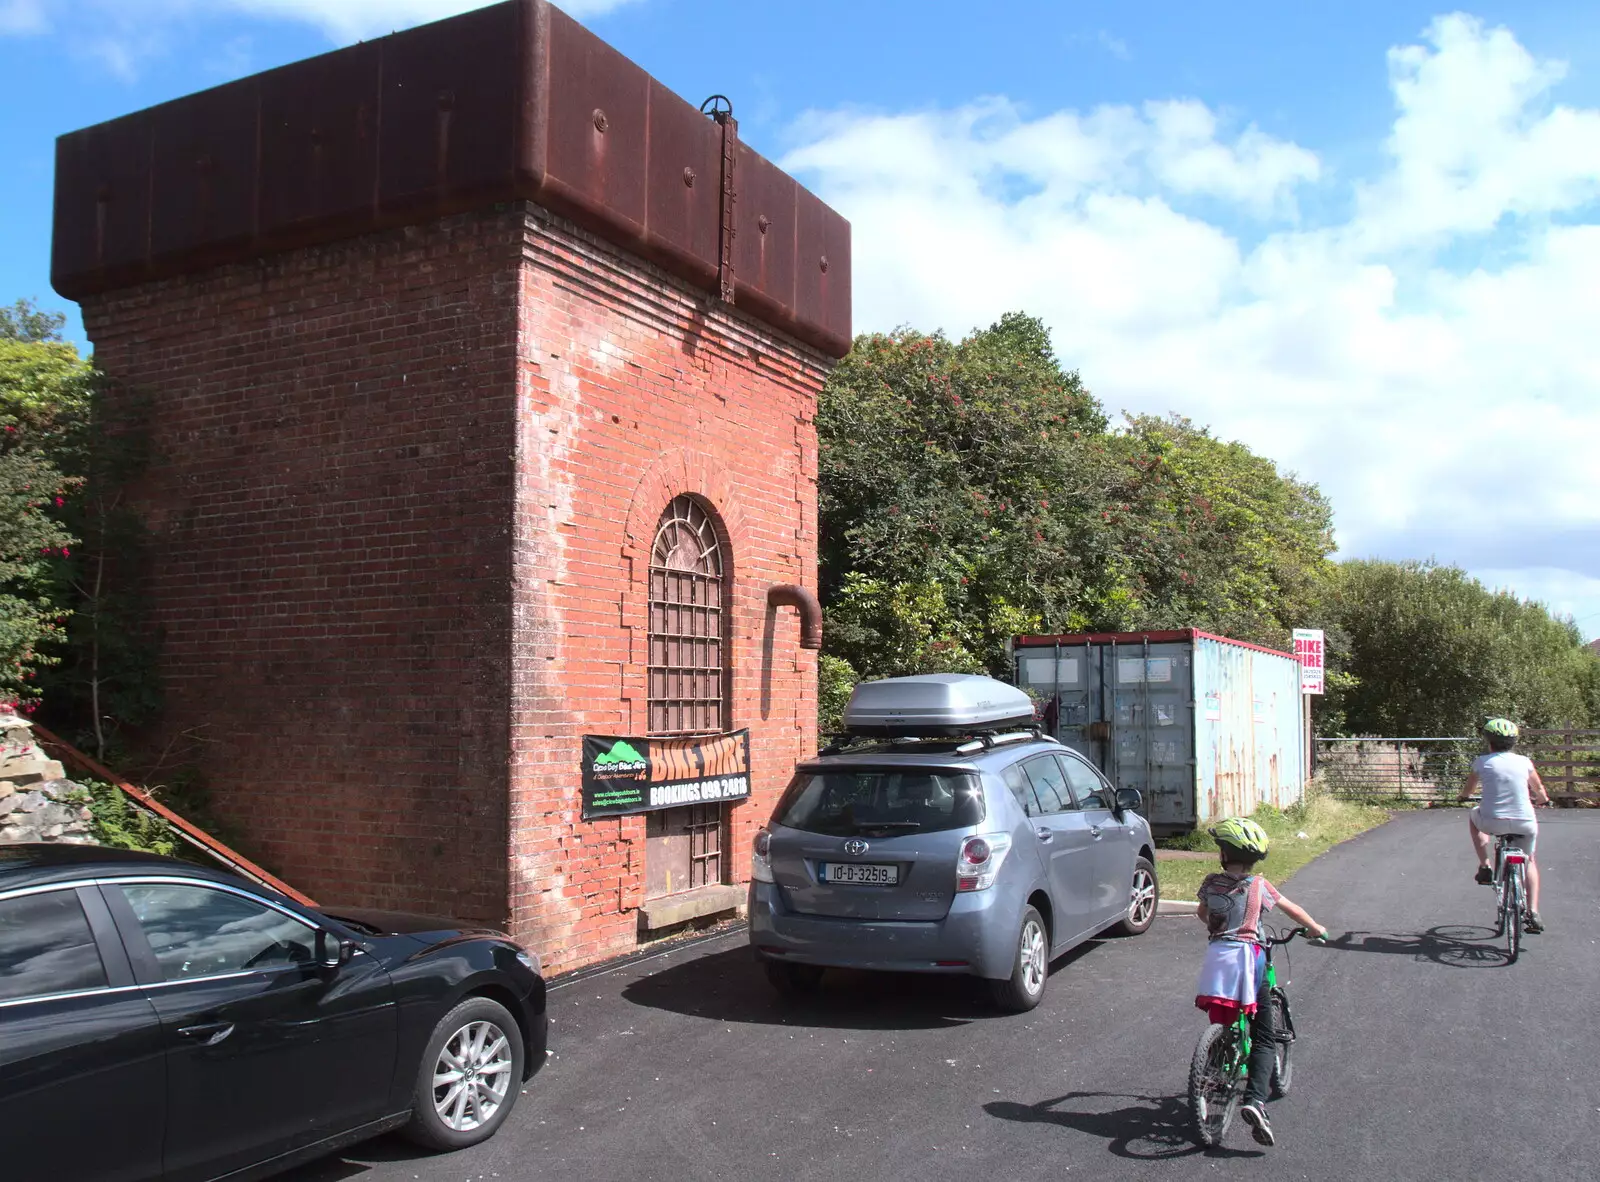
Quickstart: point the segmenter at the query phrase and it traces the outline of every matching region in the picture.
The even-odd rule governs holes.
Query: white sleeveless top
[[[1484,816],[1507,820],[1532,821],[1536,819],[1529,793],[1529,781],[1533,768],[1532,760],[1514,751],[1480,754],[1472,764],[1483,792],[1480,807]]]

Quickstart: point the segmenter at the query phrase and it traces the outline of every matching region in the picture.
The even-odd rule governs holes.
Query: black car
[[[464,1148],[493,1134],[546,1054],[545,988],[537,959],[499,932],[386,913],[311,910],[242,879],[167,858],[92,847],[0,844],[0,1176],[11,1182],[190,1182],[261,1177],[393,1128],[432,1148]]]

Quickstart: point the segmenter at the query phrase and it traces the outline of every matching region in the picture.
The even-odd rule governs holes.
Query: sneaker
[[[1526,929],[1529,934],[1535,934],[1542,933],[1545,929],[1542,920],[1537,912],[1533,912],[1529,914],[1526,925]]]
[[[1475,880],[1478,884],[1487,885],[1492,885],[1493,881],[1493,873],[1491,868],[1487,866],[1480,866],[1476,873]]]
[[[1270,1122],[1262,1106],[1254,1103],[1245,1103],[1240,1110],[1240,1116],[1251,1128],[1253,1138],[1259,1144],[1270,1147],[1276,1143]]]

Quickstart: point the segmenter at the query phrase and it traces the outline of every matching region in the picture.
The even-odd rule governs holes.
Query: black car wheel
[[[1140,856],[1136,861],[1133,878],[1128,916],[1114,929],[1120,934],[1132,936],[1141,935],[1150,928],[1157,913],[1159,900],[1159,884],[1155,867],[1151,861]]]
[[[1032,906],[1026,906],[1023,911],[1017,943],[1017,952],[1012,975],[1004,980],[992,980],[990,986],[995,1002],[1004,1010],[1015,1013],[1025,1012],[1037,1006],[1042,998],[1049,973],[1049,935],[1040,912]]]
[[[423,1053],[415,1084],[412,1117],[404,1133],[411,1139],[430,1148],[451,1150],[468,1147],[489,1138],[507,1118],[521,1089],[525,1052],[522,1034],[508,1010],[491,999],[475,996],[457,1005],[439,1022]]]

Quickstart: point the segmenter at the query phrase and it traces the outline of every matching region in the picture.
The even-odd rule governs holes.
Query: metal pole
[[[1313,771],[1311,707],[1311,695],[1302,691],[1303,707],[1303,762],[1304,766],[1302,792],[1303,798],[1310,785]]]
[[[1054,646],[1052,677],[1052,682],[1054,689],[1055,716],[1053,737],[1059,740],[1064,730],[1061,714],[1062,697],[1061,692],[1061,646],[1058,638]]]
[[[1150,712],[1150,642],[1147,634],[1142,643],[1141,719],[1144,742],[1144,778],[1140,790],[1148,796],[1151,792],[1154,733]]]

